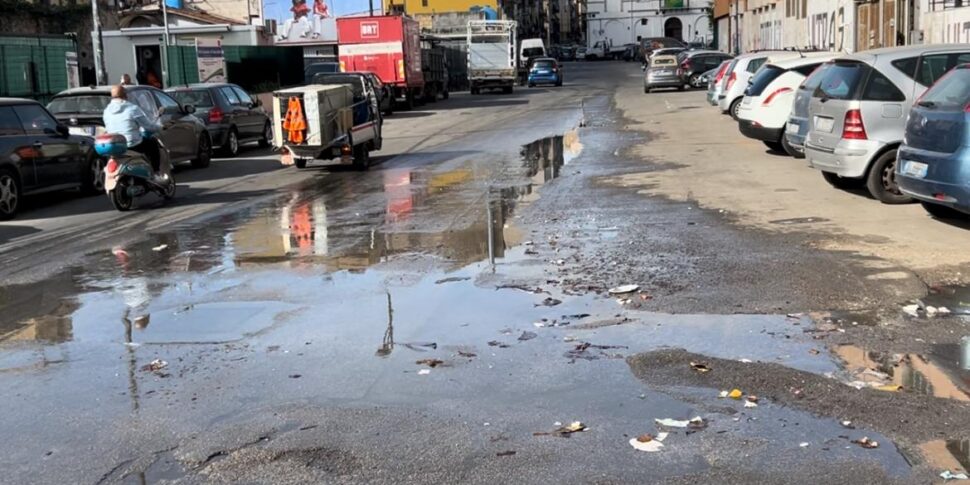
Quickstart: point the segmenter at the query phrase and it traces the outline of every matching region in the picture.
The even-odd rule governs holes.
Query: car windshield
[[[529,48],[524,49],[522,55],[525,57],[529,57],[540,56],[544,55],[544,49],[537,47]]]
[[[313,77],[313,84],[344,84],[350,86],[354,94],[358,96],[363,94],[363,86],[361,81],[361,77],[355,75],[337,74],[318,74]]]
[[[55,115],[60,114],[102,114],[104,110],[110,102],[110,96],[106,93],[104,94],[97,94],[75,95],[59,97],[52,100],[48,106],[48,110]]]
[[[785,69],[772,65],[767,65],[758,71],[753,77],[749,86],[746,91],[747,96],[760,96],[770,83],[786,72]]]
[[[813,97],[824,97],[829,99],[844,100],[852,99],[856,94],[860,85],[864,80],[867,69],[867,65],[859,62],[837,62],[832,64],[830,68],[826,70],[818,88],[814,92]]]
[[[970,68],[963,67],[953,70],[942,78],[931,88],[924,94],[920,100],[920,105],[934,109],[951,110],[963,110],[970,99]]]
[[[170,91],[169,94],[177,100],[181,105],[191,105],[197,107],[213,107],[213,101],[210,92],[204,89],[199,89],[197,90],[184,90]]]
[[[821,65],[809,75],[799,88],[800,90],[813,91],[819,86],[827,70],[834,64],[828,63]]]
[[[555,63],[553,61],[543,60],[539,60],[541,61],[537,61],[533,64],[533,68],[540,69],[550,69],[554,67],[555,67]]]

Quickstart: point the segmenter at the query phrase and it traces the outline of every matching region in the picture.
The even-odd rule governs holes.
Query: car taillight
[[[402,59],[403,60],[398,60],[397,64],[398,70],[398,74],[399,78],[403,80],[405,77],[405,69],[404,60]]]
[[[681,65],[681,68],[685,71],[689,71],[691,68],[691,64],[689,60],[685,60]]]
[[[770,105],[773,101],[775,97],[785,93],[794,91],[790,88],[784,87],[786,88],[781,88],[773,92],[763,101],[762,106],[766,106]]]
[[[347,72],[346,63],[346,61],[339,61],[339,67],[341,72]]]
[[[964,110],[966,113],[970,113],[970,103],[969,103],[965,106]]]
[[[110,158],[105,167],[105,171],[108,173],[113,173],[117,171],[118,169],[118,164],[114,157]]]
[[[842,139],[864,140],[868,140],[861,113],[857,108],[846,112]]]
[[[715,83],[719,83],[724,76],[724,75],[727,69],[726,65],[719,69],[719,70],[715,78]]]
[[[730,90],[732,85],[736,81],[737,77],[735,72],[732,72],[727,81],[726,88],[725,86],[725,91]]]
[[[217,106],[212,108],[209,112],[209,123],[220,123],[223,121],[224,115],[223,111]]]

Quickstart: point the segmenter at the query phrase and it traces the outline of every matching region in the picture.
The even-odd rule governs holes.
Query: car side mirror
[[[67,137],[69,134],[69,128],[65,125],[61,123],[58,123],[55,128],[54,132],[55,134],[63,137]]]
[[[196,109],[194,105],[188,104],[190,105],[184,105],[182,109],[182,111],[186,114],[192,114],[196,112]]]

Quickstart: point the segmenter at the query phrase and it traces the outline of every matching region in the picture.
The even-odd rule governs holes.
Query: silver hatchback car
[[[839,188],[866,186],[875,198],[885,203],[905,203],[911,199],[900,192],[895,180],[896,152],[903,139],[907,115],[915,101],[926,89],[956,65],[970,62],[970,44],[947,44],[898,47],[870,50],[846,56],[832,61],[822,74],[812,94],[807,122],[809,126],[804,142],[804,150],[810,166],[822,171],[826,181]]]

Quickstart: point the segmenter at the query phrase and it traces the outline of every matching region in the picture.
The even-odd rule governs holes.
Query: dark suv
[[[225,156],[232,157],[237,156],[241,142],[257,141],[260,147],[268,147],[272,140],[273,132],[270,118],[257,99],[252,97],[237,85],[225,83],[203,83],[167,89],[166,91],[182,104],[195,106],[196,116],[203,120],[212,139],[214,147],[220,148]]]
[[[150,117],[157,119],[163,126],[161,133],[156,134],[168,151],[172,164],[190,160],[194,168],[206,168],[211,161],[212,143],[204,123],[193,115],[195,107],[182,105],[162,90],[149,86],[126,86],[129,101],[137,105]],[[61,122],[67,124],[72,134],[89,136],[93,142],[93,137],[104,132],[103,123],[103,112],[110,101],[111,86],[92,86],[66,90],[56,95],[48,105],[48,110]]]
[[[99,160],[93,149],[93,143],[89,138],[69,134],[68,127],[60,123],[40,104],[32,100],[12,98],[0,98],[0,219],[9,219],[15,216],[20,206],[23,196],[64,189],[80,189],[85,193],[95,193],[97,177],[100,172]]]

